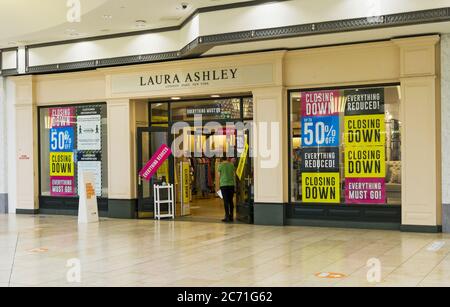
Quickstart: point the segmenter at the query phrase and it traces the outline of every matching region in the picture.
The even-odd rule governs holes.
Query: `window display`
[[[94,173],[96,178],[96,196],[101,197],[107,197],[107,178],[102,173],[107,170],[107,128],[106,105],[102,104],[62,107],[40,108],[40,127],[41,195],[55,197],[78,197],[78,182],[83,171],[90,171]]]
[[[385,87],[321,90],[291,92],[290,102],[291,124],[291,201],[295,203],[310,204],[365,205],[401,205],[401,147],[400,86]]]

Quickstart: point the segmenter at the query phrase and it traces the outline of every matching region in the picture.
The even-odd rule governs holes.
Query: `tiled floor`
[[[450,286],[450,236],[441,234],[415,234],[386,231],[285,227],[265,227],[246,225],[228,225],[208,223],[188,222],[117,220],[102,220],[100,224],[78,227],[76,218],[48,216],[0,216],[0,286],[241,286]],[[370,284],[367,279],[367,261],[372,258],[380,259],[382,267],[382,282]],[[81,264],[81,283],[67,283],[67,260],[78,258]],[[336,279],[317,278],[316,273],[329,272],[346,274],[346,278]],[[437,241],[446,243],[440,249],[429,250],[430,245]]]

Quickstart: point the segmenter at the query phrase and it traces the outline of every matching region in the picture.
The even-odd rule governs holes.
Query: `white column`
[[[442,186],[443,220],[443,231],[449,233],[450,233],[450,34],[441,35],[441,89],[441,103],[442,141]]]
[[[8,196],[7,192],[8,188],[7,171],[7,133],[6,129],[7,125],[6,117],[6,87],[4,78],[0,77],[0,214],[7,212],[8,200]]]

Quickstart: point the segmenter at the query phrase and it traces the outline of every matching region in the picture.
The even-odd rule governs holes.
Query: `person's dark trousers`
[[[230,221],[234,221],[234,197],[235,191],[234,187],[221,187],[222,194],[224,202],[225,214],[225,218]]]

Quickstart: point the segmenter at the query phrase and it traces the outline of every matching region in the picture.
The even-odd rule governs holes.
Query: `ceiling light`
[[[218,95],[211,95],[211,98],[219,98],[222,96]]]
[[[110,20],[114,17],[111,15],[103,15],[103,19],[108,20]]]
[[[181,100],[181,97],[172,97],[171,100]]]
[[[190,6],[189,3],[184,2],[182,3],[178,6],[177,5],[177,10],[187,10],[189,7]]]

